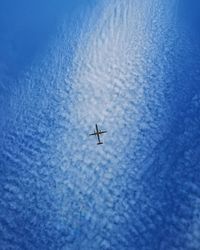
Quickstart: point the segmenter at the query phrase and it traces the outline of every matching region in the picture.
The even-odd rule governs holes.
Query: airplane
[[[107,133],[107,131],[103,131],[99,130],[97,124],[96,125],[96,131],[94,131],[94,133],[88,135],[92,136],[90,135],[96,135],[98,139],[98,141],[97,145],[103,144],[104,143],[100,141],[100,134]]]

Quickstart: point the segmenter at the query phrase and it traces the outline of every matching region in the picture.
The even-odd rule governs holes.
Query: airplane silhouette
[[[96,131],[94,131],[94,133],[88,135],[96,135],[98,139],[98,141],[97,145],[103,144],[104,143],[100,141],[100,134],[107,133],[107,131],[104,131],[98,130],[98,127],[96,123]]]

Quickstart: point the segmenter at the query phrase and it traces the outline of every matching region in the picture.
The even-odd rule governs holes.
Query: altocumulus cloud
[[[200,224],[194,220],[198,217],[199,202],[196,197],[199,192],[196,171],[184,173],[190,166],[197,168],[197,162],[191,160],[193,151],[197,150],[197,145],[187,145],[190,151],[183,149],[183,144],[196,138],[188,127],[197,128],[196,123],[190,121],[190,113],[199,106],[198,95],[194,97],[189,109],[181,114],[187,118],[180,124],[175,117],[176,109],[174,104],[187,97],[183,87],[178,98],[174,90],[181,86],[176,74],[186,77],[179,65],[182,52],[178,54],[177,38],[180,34],[176,30],[178,1],[146,0],[142,1],[130,0],[105,0],[92,5],[81,6],[75,15],[70,26],[68,22],[59,29],[58,36],[47,48],[42,58],[36,59],[36,65],[20,79],[23,86],[19,88],[12,100],[14,118],[3,140],[1,157],[3,164],[9,166],[5,171],[1,182],[6,195],[2,200],[6,209],[2,210],[1,217],[5,227],[2,244],[7,250],[11,245],[16,248],[35,249],[117,249],[193,249],[199,246],[199,237],[196,232]],[[93,130],[96,123],[109,132],[102,137],[104,144],[97,147],[95,139],[88,136]],[[190,73],[190,79],[197,79]],[[195,206],[191,201],[195,196]],[[4,217],[8,210],[10,216]],[[176,67],[172,64],[175,59]],[[24,227],[18,227],[23,223]],[[182,159],[186,162],[184,166]]]

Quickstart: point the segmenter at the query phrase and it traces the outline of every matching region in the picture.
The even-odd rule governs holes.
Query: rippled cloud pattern
[[[0,249],[7,250],[42,249],[65,250],[200,250],[200,90],[200,54],[199,39],[200,7],[198,1],[126,0],[98,0],[47,2],[34,1],[21,1],[18,6],[7,2],[0,4],[0,102]],[[96,138],[87,136],[94,131],[96,122],[103,129],[109,131],[101,137],[104,145],[96,145]]]

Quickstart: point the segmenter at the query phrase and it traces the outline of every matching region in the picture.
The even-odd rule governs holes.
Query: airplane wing
[[[107,133],[107,131],[99,131],[99,134]]]
[[[93,135],[97,135],[96,131],[95,133],[89,134],[90,136]]]

